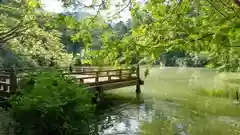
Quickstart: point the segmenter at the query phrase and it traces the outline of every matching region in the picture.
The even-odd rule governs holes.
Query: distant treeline
[[[208,64],[208,60],[207,57],[203,57],[198,55],[190,55],[182,51],[170,51],[172,52],[168,52],[161,54],[159,58],[156,62],[156,64],[160,64],[161,63],[166,66],[178,66],[195,67],[203,67],[207,65]]]

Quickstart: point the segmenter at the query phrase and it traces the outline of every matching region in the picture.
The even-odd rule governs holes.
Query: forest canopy
[[[203,52],[208,55],[209,67],[217,67],[221,70],[226,71],[237,71],[239,66],[240,21],[239,2],[236,0],[208,0],[204,1],[194,0],[150,0],[146,1],[128,0],[119,1],[101,0],[94,0],[89,5],[80,0],[61,0],[67,10],[71,8],[75,10],[92,9],[95,14],[80,20],[78,20],[71,15],[51,13],[44,11],[40,1],[34,0],[23,0],[19,1],[9,0],[2,3],[0,7],[1,13],[1,18],[0,35],[1,47],[10,48],[16,54],[21,54],[21,58],[37,65],[48,65],[53,61],[59,65],[68,65],[73,62],[77,52],[71,54],[65,49],[76,44],[82,46],[85,51],[85,62],[90,63],[98,63],[103,60],[105,64],[115,65],[124,64],[128,65],[134,62],[142,62],[150,64],[159,59],[160,54],[175,50],[181,50],[191,55],[198,55]],[[129,10],[131,17],[127,22],[117,22],[118,26],[112,25],[111,21],[117,20],[121,12]],[[117,10],[109,16],[103,18],[102,13],[113,7]],[[23,56],[31,56],[26,58]]]

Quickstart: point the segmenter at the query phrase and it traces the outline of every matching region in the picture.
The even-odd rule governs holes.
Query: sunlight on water
[[[192,73],[192,74],[188,80],[189,84],[188,85],[189,87],[197,85],[200,80],[200,72],[196,70]]]
[[[165,69],[165,64],[161,62],[160,63],[159,69],[161,70]]]
[[[145,104],[142,104],[133,106],[129,104],[130,105],[120,109],[124,111],[119,111],[117,108],[113,113],[115,114],[111,114],[114,116],[110,116],[112,120],[111,119],[112,126],[108,128],[105,127],[103,127],[107,125],[99,125],[98,128],[102,131],[98,133],[100,134],[108,135],[117,134],[126,134],[131,135],[135,134],[140,131],[139,130],[140,122],[143,121],[152,121],[152,117],[154,116],[154,113],[151,107],[147,109]],[[109,124],[109,121],[108,123],[106,119],[106,124]],[[108,118],[109,117],[105,118],[108,119]]]
[[[133,106],[129,104],[129,106],[125,106],[125,107],[120,109],[124,111],[120,111],[117,109],[113,112],[112,116],[106,117],[105,122],[105,124],[102,123],[102,124],[98,126],[99,130],[100,130],[99,134],[105,135],[116,134],[123,134],[132,135],[139,134],[140,130],[140,125],[142,121],[147,122],[149,123],[155,119],[164,120],[171,119],[170,115],[176,107],[176,104],[172,104],[169,102],[159,102],[159,104],[161,104],[163,108],[162,108],[157,111],[156,105],[152,102],[153,103],[148,102],[148,103],[141,104]],[[176,125],[176,130],[181,130],[183,127],[183,125]],[[109,123],[113,124],[109,127],[105,126],[109,124]],[[111,117],[111,122],[108,121],[109,117]],[[172,110],[169,108],[175,108]]]
[[[183,98],[177,96],[182,93],[191,92],[195,88],[205,88],[210,90],[222,86],[224,82],[222,78],[226,78],[226,75],[222,74],[218,74],[213,70],[206,69],[202,68],[192,68],[182,67],[178,68],[166,67],[158,66],[160,67],[153,67],[150,71],[150,76],[145,79],[145,83],[142,87],[144,103],[134,104],[127,102],[122,105],[114,107],[109,111],[104,111],[103,115],[99,116],[102,119],[99,122],[96,130],[98,134],[103,135],[123,134],[126,135],[137,135],[143,130],[140,126],[144,123],[148,123],[152,126],[148,127],[153,135],[171,135],[169,134],[158,134],[158,129],[162,128],[165,129],[172,128],[172,135],[195,135],[188,132],[189,128],[191,127],[192,132],[199,132],[198,128],[190,126],[193,121],[195,117],[199,117],[199,112],[190,108],[183,110],[178,103],[174,102],[170,97],[175,96],[177,98],[187,102],[187,100]],[[218,135],[218,130],[215,134],[215,128],[221,131],[221,127],[213,126],[217,124],[222,125],[217,121],[227,121],[225,117],[221,117],[221,119],[215,119],[211,122],[212,121],[205,117],[201,121],[197,123],[201,128],[206,128],[206,132],[213,133],[213,135]],[[115,91],[119,93],[117,95],[121,96],[130,95],[135,98],[134,92],[136,87],[128,87],[126,88],[117,90]],[[201,100],[197,98],[193,98],[194,100],[190,103],[194,105],[193,109],[200,107],[197,100]],[[217,106],[212,106],[211,102],[204,99],[203,106],[212,108]],[[157,124],[151,125],[154,120],[161,123],[163,127]],[[162,97],[162,95],[165,95],[165,100],[161,100],[157,97]],[[208,124],[210,128],[206,127]],[[114,93],[112,90],[110,93]],[[221,103],[227,103],[226,101]],[[233,119],[230,116],[229,119]],[[168,121],[172,121],[169,124]],[[156,133],[153,131],[156,130]],[[223,106],[219,106],[220,108]]]

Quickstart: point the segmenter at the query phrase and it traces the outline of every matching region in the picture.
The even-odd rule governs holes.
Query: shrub
[[[81,86],[74,81],[74,79],[64,76],[59,73],[39,73],[25,78],[21,81],[20,86],[21,93],[13,97],[11,97],[10,101],[12,106],[11,115],[16,124],[14,131],[15,131],[15,134],[24,135],[49,135],[55,134],[60,135],[71,134],[84,128],[83,125],[87,125],[86,123],[90,115],[93,114],[93,105],[91,101],[92,96],[87,90],[85,86]]]

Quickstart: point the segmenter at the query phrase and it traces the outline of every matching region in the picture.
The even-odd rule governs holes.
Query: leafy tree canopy
[[[54,16],[55,15],[42,11],[38,2],[33,0],[26,0],[18,1],[12,0],[4,3],[0,5],[1,19],[0,25],[1,23],[0,30],[0,44],[2,49],[10,49],[16,56],[20,56],[14,61],[8,61],[8,63],[4,63],[0,66],[11,66],[16,64],[16,61],[20,60],[22,64],[17,66],[38,66],[36,65],[44,66],[48,66],[52,63],[57,66],[68,65],[69,62],[71,62],[71,56],[64,52],[63,44],[60,42],[61,32],[54,29],[49,29],[50,25],[52,28]],[[29,63],[28,65],[25,63]],[[65,59],[65,61],[62,60]]]
[[[32,45],[41,44],[40,48],[49,50],[54,48],[59,50],[63,50],[60,40],[62,34],[69,36],[72,42],[77,43],[83,43],[85,47],[85,52],[90,58],[95,57],[94,60],[100,60],[104,59],[113,65],[134,63],[133,61],[152,63],[157,59],[161,53],[176,49],[180,49],[192,54],[197,54],[203,52],[207,52],[211,61],[211,66],[216,67],[229,71],[237,70],[239,66],[239,34],[240,14],[238,4],[231,0],[218,0],[214,1],[210,0],[203,1],[195,0],[182,0],[178,1],[172,0],[149,0],[142,4],[135,0],[112,1],[108,0],[92,0],[89,5],[80,0],[61,0],[66,7],[76,8],[80,9],[89,8],[96,10],[96,15],[84,19],[78,22],[74,17],[46,13],[41,10],[41,4],[35,0],[28,0],[16,1],[12,0],[6,4],[1,4],[1,19],[0,34],[0,38],[1,44],[12,44],[17,52],[16,46],[24,46],[32,44],[29,48],[33,51]],[[121,34],[119,34],[119,28],[113,28],[106,23],[106,20],[100,19],[100,12],[104,12],[112,7],[113,6],[121,10],[116,10],[112,17],[106,19],[116,19],[114,16],[125,10],[130,10],[132,18],[125,27],[121,27]],[[88,48],[97,44],[101,50],[97,51],[92,51]],[[65,51],[57,51],[63,54]],[[55,57],[60,58],[60,56]]]
[[[230,0],[225,1],[221,0],[212,1],[208,0],[204,1],[194,0],[166,1],[168,0],[148,0],[144,6],[140,6],[136,1],[130,1],[131,8],[130,9],[133,21],[135,21],[135,25],[139,21],[141,22],[128,33],[121,40],[112,38],[113,32],[105,32],[102,37],[104,44],[104,49],[102,54],[109,57],[119,63],[118,50],[120,49],[124,53],[122,58],[129,62],[132,58],[137,56],[147,61],[152,62],[158,58],[160,53],[168,51],[177,48],[184,50],[190,53],[196,54],[202,52],[208,52],[210,58],[213,66],[229,71],[236,70],[239,64],[239,20],[240,14],[238,5],[234,1]],[[141,12],[146,14],[141,17]],[[149,17],[144,20],[144,18]]]

